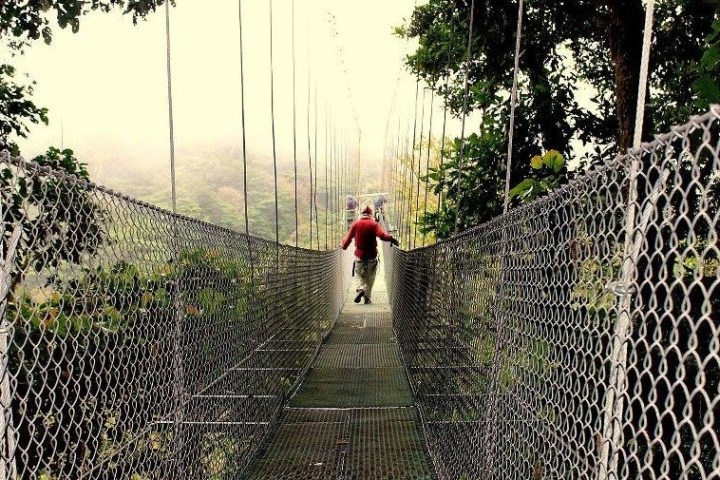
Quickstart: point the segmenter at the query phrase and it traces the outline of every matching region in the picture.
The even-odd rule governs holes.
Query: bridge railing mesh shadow
[[[442,479],[589,479],[593,478],[720,479],[720,212],[719,108],[711,112],[658,138],[635,153],[620,157],[571,182],[549,196],[516,209],[488,223],[430,247],[386,255],[392,274],[391,290],[395,326],[433,459]]]
[[[4,154],[0,158],[3,233],[0,278],[0,357],[3,361],[0,382],[1,427],[0,478],[79,479],[235,479],[265,437],[287,394],[305,373],[320,344],[334,323],[343,299],[340,253],[311,251],[284,246],[171,213],[86,182],[79,178]]]

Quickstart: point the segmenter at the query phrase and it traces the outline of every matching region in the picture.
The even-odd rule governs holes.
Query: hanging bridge
[[[717,108],[628,155],[622,156],[544,198],[438,244],[409,251],[385,248],[383,261],[388,289],[381,284],[373,305],[354,305],[348,292],[349,262],[339,251],[315,251],[281,245],[165,211],[64,173],[4,154],[0,159],[6,182],[2,192],[8,234],[3,245],[2,414],[3,478],[213,478],[354,478],[667,478],[718,478],[720,386],[718,227],[717,189],[720,172],[720,112]],[[628,212],[634,212],[634,227],[627,229]]]
[[[410,168],[391,158],[393,175],[382,220],[393,227],[408,249],[382,247],[380,275],[372,305],[354,305],[350,268],[353,254],[332,248],[345,224],[340,203],[351,176],[339,145],[332,144],[332,165],[325,164],[325,250],[319,250],[317,139],[311,153],[309,80],[307,142],[310,176],[310,246],[318,250],[298,247],[298,179],[295,171],[295,246],[280,243],[276,162],[275,166],[275,242],[256,237],[248,231],[240,232],[176,213],[171,84],[169,90],[173,211],[136,200],[56,168],[0,153],[3,236],[0,263],[0,433],[0,479],[132,479],[343,479],[541,480],[558,479],[720,479],[720,106],[709,111],[613,159],[539,199],[432,245],[417,247],[423,136],[416,165],[414,138]],[[339,213],[330,232],[327,210]],[[171,80],[168,13],[168,76]]]

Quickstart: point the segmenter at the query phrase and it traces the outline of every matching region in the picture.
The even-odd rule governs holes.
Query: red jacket
[[[384,231],[380,225],[369,215],[362,215],[360,218],[354,221],[344,238],[341,245],[343,250],[347,249],[352,240],[355,239],[355,256],[361,259],[373,259],[377,257],[377,246],[376,237],[386,241],[390,241],[394,238]]]

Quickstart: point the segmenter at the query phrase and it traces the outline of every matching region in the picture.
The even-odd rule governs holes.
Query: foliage
[[[454,232],[456,219],[459,213],[458,226],[460,230],[479,224],[495,216],[502,211],[502,187],[503,169],[498,159],[502,158],[504,141],[497,131],[488,130],[482,135],[473,133],[463,141],[456,139],[447,146],[446,158],[442,167],[438,166],[431,168],[425,180],[431,182],[433,194],[443,196],[443,203],[437,212],[427,212],[421,217],[420,232],[436,232],[438,238],[446,238]]]
[[[720,83],[718,79],[720,76],[720,20],[715,20],[712,25],[712,31],[705,39],[707,43],[707,47],[697,67],[696,66],[699,76],[693,83],[693,88],[697,94],[697,99],[696,103],[699,108],[703,108],[709,104],[720,102]]]
[[[565,160],[562,154],[556,150],[551,150],[542,155],[536,155],[531,158],[530,164],[536,176],[529,177],[523,180],[509,191],[509,199],[525,202],[531,201],[559,187],[565,178]]]
[[[62,150],[52,147],[46,153],[33,159],[39,166],[61,171],[74,177],[70,180],[65,180],[56,175],[26,175],[8,165],[0,169],[0,190],[4,207],[3,212],[4,238],[2,250],[3,259],[7,254],[9,240],[16,228],[21,228],[22,232],[15,254],[15,260],[18,268],[14,270],[11,285],[17,285],[30,268],[37,270],[58,267],[64,262],[77,263],[83,255],[95,253],[104,242],[105,234],[101,225],[106,212],[95,202],[90,191],[85,188],[82,182],[88,180],[88,173],[84,164],[80,163],[69,149]]]
[[[14,135],[25,138],[29,130],[28,124],[48,123],[47,109],[38,107],[34,102],[29,99],[33,93],[33,83],[24,85],[16,80],[16,69],[8,64],[0,64],[0,113],[0,151],[7,149],[14,154],[18,154],[17,146],[10,140],[10,136]]]
[[[7,317],[14,320],[14,332],[9,354],[9,367],[17,382],[13,403],[15,428],[23,455],[15,458],[21,471],[47,464],[46,478],[79,478],[84,471],[104,461],[103,471],[111,478],[128,478],[129,472],[119,469],[128,462],[117,462],[115,456],[128,454],[120,448],[137,434],[143,434],[129,454],[144,460],[135,462],[137,478],[158,478],[163,476],[162,467],[171,455],[169,434],[161,427],[143,433],[148,420],[166,417],[175,407],[172,400],[177,379],[171,374],[175,348],[176,296],[178,284],[186,319],[183,323],[183,354],[189,362],[197,358],[211,359],[202,370],[186,377],[184,388],[197,390],[218,376],[222,362],[236,360],[200,354],[209,348],[207,342],[213,339],[197,324],[207,324],[207,329],[245,331],[247,299],[252,297],[248,266],[244,262],[223,260],[216,252],[200,249],[182,250],[178,266],[168,262],[143,267],[120,261],[114,265],[86,268],[64,280],[53,276],[42,289],[32,290],[27,286],[8,306]],[[196,289],[189,287],[201,276],[206,288]],[[246,350],[236,347],[237,356],[243,355]],[[63,442],[55,441],[59,434]]]
[[[520,65],[511,184],[516,185],[532,174],[524,160],[535,152],[556,149],[565,157],[584,157],[587,164],[606,160],[628,146],[632,136],[642,33],[643,9],[641,0],[592,2],[585,0],[574,0],[570,2],[526,2]],[[517,8],[515,3],[495,0],[475,3],[471,58],[467,62],[467,46],[470,2],[461,0],[432,0],[415,7],[411,19],[395,30],[398,36],[418,40],[418,48],[406,59],[410,70],[429,83],[446,101],[451,112],[456,115],[473,111],[481,111],[484,119],[478,137],[497,137],[502,144],[488,152],[489,157],[461,167],[471,169],[477,164],[482,169],[491,163],[504,164],[512,77]],[[702,0],[673,0],[657,4],[651,75],[652,94],[647,105],[644,137],[648,137],[650,129],[667,129],[670,125],[685,121],[699,98],[692,85],[699,75],[693,67],[703,54],[705,37],[714,42],[718,37],[711,34],[712,19],[717,16],[716,8]],[[461,209],[459,225],[474,225],[479,217],[473,210]],[[493,182],[505,176],[468,173],[459,175]],[[448,230],[442,218],[429,218],[425,225]],[[714,49],[710,48],[704,62],[712,61]],[[468,196],[461,203],[473,204],[478,200]],[[498,186],[488,185],[481,190],[492,191]],[[466,98],[464,87],[467,80],[470,94]],[[439,181],[430,178],[435,187],[442,188]],[[707,80],[699,80],[697,87],[708,84]]]
[[[12,37],[15,41],[10,45],[19,50],[29,42],[42,38],[45,43],[50,44],[53,37],[53,18],[58,26],[64,29],[70,27],[75,34],[79,30],[81,17],[93,11],[108,12],[116,8],[121,9],[124,14],[131,14],[135,23],[164,4],[165,0],[92,0],[88,1],[68,0],[49,0],[39,1],[5,0],[0,11],[0,38]]]

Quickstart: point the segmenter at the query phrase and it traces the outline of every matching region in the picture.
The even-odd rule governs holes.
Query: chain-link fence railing
[[[0,155],[3,232],[0,265],[1,354],[0,479],[236,479],[264,438],[286,395],[303,375],[336,317],[342,301],[340,252],[318,252],[282,246],[168,212],[96,186],[74,176],[5,154]]]
[[[720,479],[720,107],[710,112],[642,147],[641,152],[620,157],[542,199],[526,205],[477,228],[431,247],[393,255],[393,305],[397,332],[436,467],[443,479]]]

